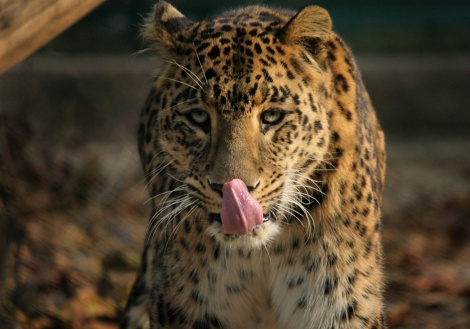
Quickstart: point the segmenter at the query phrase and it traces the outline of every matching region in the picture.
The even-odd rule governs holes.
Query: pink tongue
[[[244,182],[240,179],[233,179],[232,181],[228,182],[223,185],[223,199],[221,213],[221,219],[225,234],[230,234],[243,235],[251,232],[256,225],[262,224],[263,218],[262,208],[256,200],[252,198]]]

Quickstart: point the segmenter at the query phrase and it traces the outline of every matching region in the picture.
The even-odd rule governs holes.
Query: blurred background
[[[115,0],[106,2],[20,64],[0,76],[0,328],[116,328],[139,263],[149,212],[145,187],[136,149],[136,126],[157,63],[148,56],[134,54],[143,47],[139,38],[139,26],[155,2],[148,0]],[[470,328],[470,1],[429,0],[355,1],[315,1],[331,13],[335,30],[351,46],[387,137],[388,159],[387,181],[383,207],[387,313],[390,328]],[[176,0],[171,3],[189,17],[198,20],[236,6],[260,3],[253,1]],[[300,9],[311,1],[263,1],[268,5]]]

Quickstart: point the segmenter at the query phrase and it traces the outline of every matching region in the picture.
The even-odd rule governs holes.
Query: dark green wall
[[[244,5],[264,3],[276,7],[287,7],[295,10],[312,3],[318,4],[328,9],[333,19],[335,29],[352,47],[355,52],[390,52],[394,53],[413,52],[458,52],[470,50],[470,1],[431,0],[427,1],[406,1],[402,0],[386,1],[361,0],[355,1],[335,0],[305,1],[301,0],[279,1],[242,1],[228,0],[224,1],[206,0],[189,1],[185,0],[176,0],[171,2],[177,8],[191,18],[197,20],[214,15],[226,9]],[[46,47],[44,51],[73,52],[132,52],[138,50],[141,46],[138,36],[139,27],[143,17],[150,11],[155,1],[149,0],[109,0],[59,37]]]

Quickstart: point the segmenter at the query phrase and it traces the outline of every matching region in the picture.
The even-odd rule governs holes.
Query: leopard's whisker
[[[185,209],[186,209],[190,208],[184,217],[178,221],[177,225],[173,228],[173,230],[168,239],[167,245],[172,239],[176,234],[179,228],[183,223],[194,211],[198,207],[197,202],[198,201],[193,201],[192,203],[188,205]],[[174,222],[173,219],[172,222]]]
[[[199,64],[205,80],[207,86],[208,85],[209,85],[208,79],[207,78],[202,64],[199,56],[197,52],[197,50],[195,50],[195,54],[197,58]]]
[[[163,160],[158,167],[153,170],[147,175],[146,179],[148,179],[148,181],[145,186],[144,188],[147,189],[148,187],[152,182],[163,170],[174,162],[174,159],[165,163],[166,160],[169,156]]]
[[[170,191],[165,191],[155,195],[151,197],[144,202],[144,204],[146,204],[151,201],[157,198],[165,195],[169,195],[175,192],[182,191],[186,189],[188,187],[185,185],[181,185]]]
[[[278,203],[273,207],[277,210],[281,210],[281,211],[284,215],[284,216],[287,220],[287,218],[285,215],[286,214],[296,219],[297,220],[303,225],[302,221],[297,216],[302,214],[295,210],[290,207],[287,206],[282,203]]]
[[[179,83],[193,89],[197,91],[199,91],[199,88],[197,88],[185,82],[175,79],[167,77],[159,76],[159,79],[162,79],[171,81]]]
[[[199,88],[198,89],[204,92],[206,91],[203,88],[203,84],[202,82],[196,74],[188,68],[180,64],[173,59],[172,61],[165,59],[161,58],[157,58],[157,60],[162,62],[167,63],[171,65],[175,65],[182,69],[183,71],[187,73],[193,82],[197,84]]]
[[[185,195],[184,198],[180,199],[173,200],[170,207],[177,204],[177,206],[158,220],[157,222],[153,224],[149,233],[149,238],[147,239],[147,243],[153,240],[153,236],[157,229],[161,224],[166,223],[163,231],[167,231],[166,230],[170,222],[172,222],[180,212],[194,204],[196,202],[191,196]]]
[[[196,74],[189,69],[178,63],[174,60],[173,59],[173,64],[177,65],[179,67],[187,73],[191,78],[200,88],[200,90],[204,91],[203,88],[203,84],[202,82]],[[167,62],[171,63],[170,61]]]
[[[165,153],[165,151],[163,150],[161,150],[154,155],[150,161],[149,166],[151,167],[153,163],[160,155]],[[151,179],[151,177],[154,173],[156,169],[152,169],[149,173],[148,172],[142,180],[142,182],[146,182]],[[161,162],[165,162],[168,157],[165,157]],[[144,189],[147,187],[148,183],[147,183],[144,188]]]
[[[180,195],[173,198],[169,200],[167,200],[172,193],[168,193],[170,194],[166,194],[160,204],[159,204],[155,207],[155,211],[153,215],[149,224],[149,227],[155,219],[163,212],[173,205],[185,200],[185,199],[189,197],[190,196],[184,195]],[[175,193],[175,190],[171,191]]]
[[[265,250],[269,260],[269,264],[273,263],[272,262],[271,257],[269,251],[269,249],[268,249],[266,244],[263,244],[263,246]]]
[[[164,109],[161,109],[160,112],[162,113],[169,110],[181,105],[184,104],[196,101],[198,99],[196,98],[192,98],[187,100],[186,100],[178,103],[174,105],[172,105]]]

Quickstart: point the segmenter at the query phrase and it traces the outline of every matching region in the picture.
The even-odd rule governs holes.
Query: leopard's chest
[[[278,242],[268,247],[257,250],[246,250],[240,247],[234,248],[228,244],[224,246],[212,244],[206,240],[203,246],[196,236],[184,238],[186,248],[180,249],[182,240],[175,239],[175,244],[167,248],[164,261],[156,271],[159,285],[156,290],[161,291],[172,305],[184,305],[185,316],[194,320],[200,315],[202,309],[207,314],[213,315],[221,324],[230,324],[230,328],[296,328],[316,326],[323,327],[322,319],[335,308],[342,309],[341,298],[342,289],[338,287],[340,283],[330,278],[338,276],[328,269],[327,256],[317,243],[308,244],[300,243],[304,239],[304,235],[295,236],[286,232],[284,242]],[[306,310],[315,310],[313,316],[305,316]],[[325,294],[325,289],[332,290]],[[177,259],[172,258],[177,254]]]

